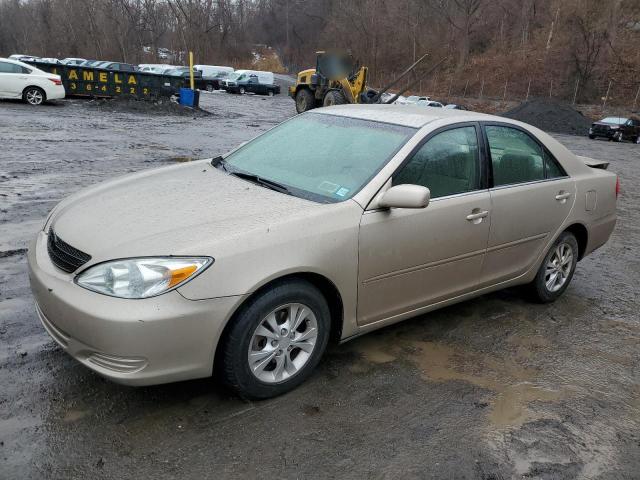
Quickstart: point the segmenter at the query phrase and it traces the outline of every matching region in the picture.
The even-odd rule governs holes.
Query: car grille
[[[610,130],[611,129],[607,126],[601,125],[596,125],[593,127],[593,131],[596,133],[601,133],[605,134],[609,132]]]
[[[49,232],[47,244],[47,249],[50,257],[55,266],[64,271],[70,273],[76,270],[90,260],[91,256],[71,246],[58,237],[52,229]]]

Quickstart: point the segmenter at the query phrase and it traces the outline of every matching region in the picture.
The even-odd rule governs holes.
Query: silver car
[[[226,384],[248,398],[266,398],[286,392],[309,377],[331,338],[343,342],[372,330],[504,287],[526,284],[536,301],[553,302],[568,288],[578,261],[606,242],[616,223],[617,176],[605,170],[607,163],[577,157],[543,131],[517,121],[464,111],[388,105],[344,105],[316,110],[294,117],[225,156],[133,174],[84,190],[64,200],[53,210],[28,251],[30,276],[38,313],[46,330],[64,350],[88,367],[115,381],[131,385],[146,385],[210,376],[215,371]]]

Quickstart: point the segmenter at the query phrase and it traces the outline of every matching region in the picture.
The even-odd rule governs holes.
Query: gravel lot
[[[166,165],[176,161],[217,155],[294,114],[294,103],[284,95],[272,98],[203,93],[202,105],[214,114],[203,117],[118,112],[75,100],[35,109],[14,102],[0,102],[0,460],[0,479],[87,478],[453,478],[631,479],[640,476],[640,319],[637,312],[640,277],[637,243],[640,238],[640,146],[589,140],[585,137],[557,136],[563,143],[578,154],[611,161],[610,169],[620,174],[623,192],[619,202],[619,223],[610,243],[579,264],[573,283],[563,297],[553,305],[529,305],[517,289],[492,294],[393,326],[340,346],[332,346],[311,381],[284,397],[246,404],[209,380],[145,388],[128,388],[106,381],[71,359],[49,338],[37,319],[28,285],[25,248],[56,202],[80,188],[128,172]]]

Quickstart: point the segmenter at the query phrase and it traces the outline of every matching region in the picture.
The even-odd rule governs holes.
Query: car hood
[[[622,125],[618,124],[613,124],[602,122],[593,122],[592,126],[598,126],[615,127],[619,127]]]
[[[109,259],[136,256],[169,255],[208,255],[211,247],[215,242],[245,235],[253,231],[266,231],[278,224],[329,206],[273,191],[221,172],[205,160],[133,174],[84,190],[61,203],[52,214],[51,227],[63,241],[92,256],[91,264]]]

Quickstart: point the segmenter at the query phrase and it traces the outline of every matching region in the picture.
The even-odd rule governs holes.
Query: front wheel
[[[45,92],[41,89],[37,87],[29,87],[23,91],[23,100],[27,103],[31,105],[37,106],[42,104],[46,100],[46,96]]]
[[[613,137],[614,141],[618,142],[622,142],[623,138],[623,136],[622,132],[616,132]]]
[[[240,87],[239,89],[239,93],[242,95],[245,94],[245,89],[244,87]]]
[[[207,84],[206,86],[206,90],[209,92],[213,92],[214,90],[214,88],[212,84]]]
[[[588,138],[592,140],[595,139],[595,135],[589,135]]]
[[[224,382],[244,398],[263,399],[280,395],[295,388],[309,377],[319,361],[327,345],[331,323],[328,305],[322,294],[312,285],[302,279],[280,283],[260,293],[241,308],[223,339],[222,352],[219,361]]]
[[[635,142],[636,144],[640,144],[640,135],[638,135],[637,137],[636,135]]]
[[[577,263],[579,251],[577,241],[574,235],[569,232],[563,232],[553,245],[547,254],[534,280],[530,285],[530,289],[535,301],[542,303],[549,303],[554,301],[561,296],[568,286],[572,279]]]
[[[323,106],[328,107],[326,106],[341,105],[347,103],[347,101],[344,95],[341,91],[335,90],[330,90],[325,96],[323,102]]]

